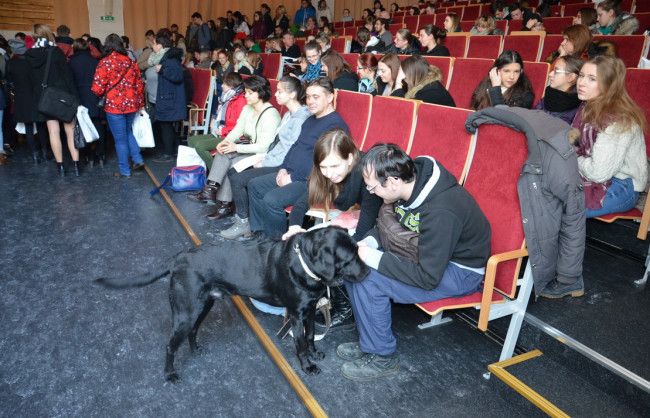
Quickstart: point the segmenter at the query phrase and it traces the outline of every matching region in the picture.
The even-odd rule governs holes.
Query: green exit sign
[[[100,19],[102,21],[114,21],[115,19],[115,17],[113,16],[101,16]]]

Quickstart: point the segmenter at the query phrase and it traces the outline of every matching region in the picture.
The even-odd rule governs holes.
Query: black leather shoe
[[[207,219],[212,220],[222,219],[222,218],[233,215],[235,212],[235,207],[234,202],[227,202],[219,201],[217,210],[213,213],[206,216]]]
[[[331,317],[331,322],[330,326],[329,331],[335,330],[349,331],[354,330],[356,326],[355,323],[351,307],[347,310],[339,311],[334,312]],[[321,333],[325,331],[326,327],[325,321],[323,315],[317,315],[315,322],[315,327],[317,332]]]

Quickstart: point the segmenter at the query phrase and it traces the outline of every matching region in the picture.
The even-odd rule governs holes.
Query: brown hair
[[[404,81],[408,87],[403,91],[407,92],[410,89],[419,85],[424,82],[428,75],[431,73],[433,81],[438,81],[442,80],[442,74],[439,68],[431,65],[420,55],[414,55],[408,57],[401,62],[401,67],[405,75]]]
[[[481,26],[486,26],[488,32],[490,33],[496,29],[496,24],[494,19],[492,16],[486,15],[485,14],[480,16],[476,19],[475,24],[474,26],[478,29],[479,24],[483,25]]]
[[[609,12],[610,10],[614,10],[614,16],[618,16],[621,12],[621,0],[604,0],[597,5],[597,8],[603,9],[604,11]]]
[[[459,26],[460,22],[459,16],[455,13],[450,13],[446,16],[449,17],[452,22],[452,26],[450,31],[448,32],[455,32]]]
[[[371,53],[362,53],[358,58],[358,62],[361,63],[362,67],[364,67],[372,71],[376,72],[377,70],[378,61],[375,55]]]
[[[580,15],[581,19],[581,24],[589,27],[597,23],[597,12],[595,8],[585,7],[587,8],[582,8],[578,11],[578,15]]]
[[[90,48],[87,41],[82,38],[76,38],[73,42],[72,46],[74,54],[75,53],[83,51],[88,51]]]
[[[590,31],[588,27],[584,25],[573,25],[568,27],[567,27],[562,30],[562,35],[566,36],[573,43],[575,50],[574,55],[580,56],[586,51],[593,40],[593,36]]]
[[[359,164],[360,158],[359,151],[349,134],[341,128],[334,128],[321,135],[314,147],[314,167],[308,181],[308,190],[309,188],[308,200],[309,206],[323,205],[327,211],[339,195],[342,188],[342,182],[337,184],[333,183],[323,175],[320,169],[320,163],[329,155],[334,152],[342,159],[347,159],[352,154],[355,166]]]
[[[344,72],[351,72],[351,68],[349,64],[338,52],[331,49],[328,49],[321,57],[321,62],[327,66],[327,77],[333,82],[337,78]]]
[[[393,83],[395,82],[400,68],[401,62],[399,58],[396,54],[390,53],[383,56],[378,62],[383,63],[388,66],[391,70],[391,74]],[[398,87],[397,85],[393,88]]]
[[[580,71],[584,63],[583,59],[577,56],[573,55],[566,55],[558,58],[556,64],[561,60],[565,62],[567,72],[576,75],[575,81],[571,85],[566,92],[571,93],[576,85]]]
[[[626,131],[636,124],[646,133],[648,129],[648,123],[643,110],[630,97],[625,87],[626,67],[622,60],[612,56],[600,55],[588,60],[585,64],[593,64],[597,66],[597,81],[601,94],[585,103],[582,113],[582,120],[593,125],[600,130],[605,129],[609,122],[614,121]]]
[[[245,55],[247,55],[247,59],[249,63],[253,68],[258,69],[261,58],[259,54],[255,51],[250,51]]]
[[[42,24],[35,24],[33,27],[34,37],[37,39],[45,39],[51,42],[55,42],[55,38],[49,26]]]

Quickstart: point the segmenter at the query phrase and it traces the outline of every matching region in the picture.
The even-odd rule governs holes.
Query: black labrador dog
[[[100,278],[95,281],[110,288],[128,288],[148,285],[164,277],[171,276],[169,294],[173,327],[166,351],[165,376],[168,381],[175,382],[180,378],[174,370],[174,359],[177,349],[187,336],[192,354],[197,352],[196,336],[201,323],[213,306],[215,297],[220,298],[226,295],[238,295],[250,297],[274,306],[282,306],[287,308],[299,361],[304,372],[311,375],[319,374],[321,369],[310,360],[322,360],[325,354],[316,350],[314,343],[314,323],[316,302],[324,295],[327,286],[338,286],[345,280],[359,283],[370,271],[358,256],[356,244],[344,229],[328,227],[293,236],[285,241],[274,239],[244,242],[230,241],[219,242],[212,245],[203,245],[178,253],[156,271],[129,278]]]

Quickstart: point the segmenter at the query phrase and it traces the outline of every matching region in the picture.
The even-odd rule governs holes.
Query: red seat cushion
[[[482,297],[483,293],[479,291],[466,296],[455,298],[449,298],[441,299],[436,301],[417,304],[416,305],[429,314],[434,315],[440,311],[446,309],[458,309],[460,308],[477,306],[481,304]],[[492,299],[492,303],[504,302],[505,298],[498,292],[493,292]]]

